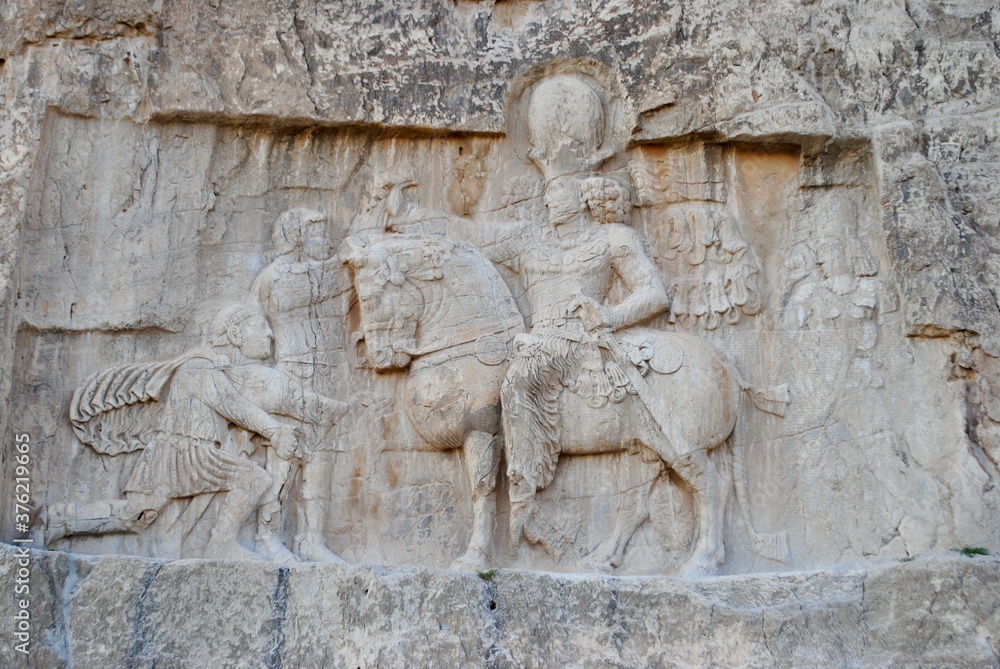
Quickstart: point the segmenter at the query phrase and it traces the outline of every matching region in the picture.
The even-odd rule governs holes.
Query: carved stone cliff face
[[[27,433],[35,444],[32,489],[41,536],[58,550],[168,557],[229,556],[242,549],[281,563],[301,560],[638,574],[777,571],[941,552],[968,545],[1000,549],[1000,334],[996,117],[1000,104],[1000,12],[971,3],[644,3],[573,1],[429,2],[404,10],[400,3],[166,3],[96,3],[57,11],[42,2],[11,3],[0,17],[0,311],[7,342],[0,357],[4,433]],[[129,482],[163,463],[168,449],[202,458],[140,502]],[[200,402],[219,434],[183,432],[159,413],[166,400]],[[274,356],[255,367],[264,331],[216,315],[247,302],[264,314],[275,339]],[[125,439],[170,434],[102,453],[93,417]],[[171,375],[193,369],[231,394],[171,383]],[[276,249],[276,220],[294,209],[303,228]],[[0,509],[10,518],[13,481],[6,478]]]

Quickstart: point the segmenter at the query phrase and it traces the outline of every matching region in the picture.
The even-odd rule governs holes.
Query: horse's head
[[[415,335],[424,306],[423,295],[412,279],[440,278],[440,269],[427,268],[421,260],[426,255],[417,253],[394,240],[370,242],[357,237],[350,237],[345,241],[340,257],[353,271],[354,283],[359,300],[361,324],[368,361],[376,371],[406,368],[417,345]],[[437,273],[428,277],[428,271]]]

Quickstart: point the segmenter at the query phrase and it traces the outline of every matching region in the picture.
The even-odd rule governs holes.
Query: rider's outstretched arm
[[[389,230],[411,234],[441,234],[449,238],[469,242],[478,248],[493,262],[504,264],[516,257],[520,251],[524,223],[508,221],[498,221],[480,222],[408,203],[389,223]]]
[[[607,306],[611,330],[619,330],[634,325],[666,311],[669,305],[668,293],[656,267],[647,254],[637,234],[625,225],[611,225],[612,265],[629,292],[629,296],[619,304]]]

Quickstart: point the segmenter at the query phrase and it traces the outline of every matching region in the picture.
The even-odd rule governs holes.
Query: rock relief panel
[[[35,178],[22,267],[15,405],[49,441],[44,473],[43,538],[52,548],[155,556],[428,564],[471,570],[510,566],[567,571],[709,574],[848,561],[870,555],[901,556],[954,540],[955,520],[920,508],[920,490],[944,491],[940,475],[893,393],[934,375],[912,363],[926,353],[900,336],[895,291],[875,216],[865,144],[821,149],[841,168],[819,176],[809,167],[814,145],[753,145],[700,137],[631,145],[629,102],[600,66],[543,71],[514,87],[508,136],[432,137],[359,131],[161,123],[142,126],[49,116],[43,166]],[[933,436],[962,428],[946,409],[923,426]],[[969,452],[948,463],[972,481]],[[997,462],[989,445],[979,459],[986,474]]]

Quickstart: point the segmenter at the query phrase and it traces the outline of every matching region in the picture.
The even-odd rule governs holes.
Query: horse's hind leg
[[[492,533],[496,511],[496,491],[500,453],[495,435],[480,431],[472,431],[467,437],[464,443],[464,458],[470,482],[473,507],[473,529],[467,551],[450,565],[452,569],[464,571],[475,571],[485,569],[488,565],[488,554],[492,540]]]
[[[694,498],[696,514],[694,551],[683,569],[683,574],[694,576],[716,574],[724,562],[722,532],[724,504],[719,474],[707,448],[695,448],[683,435],[674,421],[668,420],[650,428],[641,441],[659,455],[662,461],[689,486]]]
[[[722,534],[723,494],[720,484],[720,476],[706,449],[699,449],[679,456],[671,464],[672,468],[691,488],[695,498],[697,514],[697,527],[695,544],[692,553],[683,570],[684,575],[699,576],[716,574],[724,561],[724,547]]]

